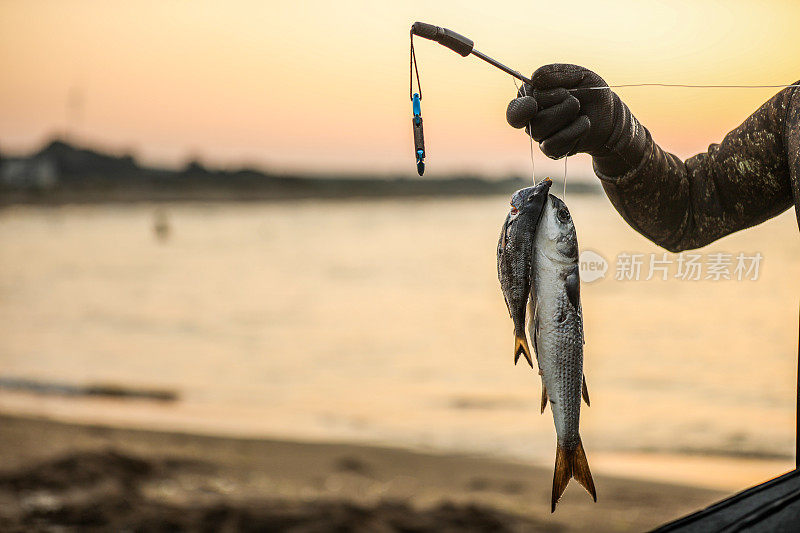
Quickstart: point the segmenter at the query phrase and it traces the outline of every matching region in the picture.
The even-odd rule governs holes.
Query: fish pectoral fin
[[[558,444],[557,448],[552,491],[551,500],[551,513],[554,512],[556,505],[563,493],[570,479],[575,478],[579,484],[583,486],[592,497],[595,502],[597,501],[596,490],[582,443],[579,438],[576,448],[571,449],[567,449]]]
[[[548,402],[548,398],[546,386],[545,385],[543,381],[542,384],[542,389],[541,402],[540,411],[543,415],[545,408]]]
[[[576,311],[580,308],[580,284],[579,269],[578,265],[575,265],[572,270],[567,276],[565,280],[565,288],[569,300]]]
[[[590,402],[588,390],[586,382],[585,374],[583,375],[582,384],[582,397],[585,402],[587,406],[590,406]]]
[[[516,365],[518,361],[521,354],[524,354],[525,358],[532,369],[533,367],[533,362],[531,356],[529,347],[526,338],[515,333],[514,360],[514,364]]]

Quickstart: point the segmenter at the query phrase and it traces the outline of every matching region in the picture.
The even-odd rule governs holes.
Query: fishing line
[[[414,74],[416,74],[416,78],[418,90],[419,97],[421,101],[422,96],[422,92],[418,68],[414,49],[413,40],[413,30],[410,39],[410,73],[409,90],[410,98],[414,99],[413,98],[413,86]]]
[[[634,83],[630,84],[620,84],[591,87],[584,87],[568,89],[568,91],[589,90],[602,90],[614,88],[643,87],[685,88],[723,88],[740,89],[773,88],[785,88],[800,87],[800,84],[755,85],[713,85],[691,84],[678,84],[656,83]]]
[[[535,161],[534,156],[533,139],[529,134],[530,155],[532,170],[532,181],[534,185],[536,184],[535,173]],[[517,91],[520,89],[515,78],[511,77]],[[523,96],[527,96],[527,90],[523,84],[522,88]],[[531,130],[532,126],[530,122],[528,123],[529,133]]]
[[[581,139],[580,137],[574,141],[570,149],[566,153],[564,157],[564,178],[563,176],[564,182],[563,193],[564,201],[566,198],[566,193],[567,171],[567,165],[568,157],[572,154],[574,154],[578,144]]]

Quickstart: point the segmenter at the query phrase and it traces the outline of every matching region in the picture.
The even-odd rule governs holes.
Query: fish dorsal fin
[[[533,317],[534,331],[533,339],[534,349],[536,353],[537,359],[538,361],[538,344],[539,320],[538,305],[534,304],[534,313]]]
[[[529,323],[530,335],[534,352],[538,363],[538,346],[537,341],[539,326],[539,320],[538,307],[534,298],[530,297],[528,310],[530,318],[530,325]],[[541,374],[541,365],[539,370]]]
[[[513,315],[511,309],[511,307],[505,294],[502,296],[504,297],[504,301],[507,307],[508,313],[509,311],[509,315],[513,320]]]
[[[536,277],[535,273],[536,265],[536,250],[534,249],[533,257],[532,258],[530,268],[530,284],[529,297],[531,302],[535,307],[537,302],[536,283]]]
[[[543,414],[546,406],[548,402],[548,399],[547,390],[543,379],[542,381],[542,390],[541,401],[540,412]]]
[[[585,374],[583,374],[582,385],[582,397],[585,402],[587,406],[590,406],[590,402],[588,390],[586,382]]]

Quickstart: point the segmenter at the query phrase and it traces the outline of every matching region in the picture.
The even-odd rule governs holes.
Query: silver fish
[[[514,364],[522,353],[532,368],[533,364],[525,330],[526,309],[532,282],[532,271],[533,249],[536,228],[552,182],[547,178],[535,186],[519,190],[512,196],[511,203],[512,208],[502,227],[497,249],[497,259],[498,277],[508,310],[514,324]]]
[[[584,339],[576,230],[566,205],[553,195],[549,195],[536,230],[533,263],[533,286],[531,292],[528,326],[542,377],[542,413],[549,399],[557,436],[557,446],[550,512],[553,512],[570,479],[574,477],[596,501],[596,492],[579,432],[581,396],[589,403],[583,372],[583,353]]]

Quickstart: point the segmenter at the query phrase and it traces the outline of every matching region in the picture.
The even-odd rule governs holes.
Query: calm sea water
[[[0,210],[0,376],[79,384],[100,382],[175,389],[182,399],[174,404],[51,397],[1,391],[0,409],[69,419],[228,434],[352,440],[496,454],[551,462],[555,443],[551,413],[539,414],[540,379],[529,367],[512,365],[512,328],[496,279],[495,250],[498,232],[508,207],[507,197],[448,200],[388,200],[215,205],[23,207]],[[762,253],[763,257],[758,281],[613,280],[618,253],[663,253],[623,223],[604,197],[568,197],[582,248],[596,251],[612,263],[607,278],[581,286],[586,328],[586,376],[593,405],[582,412],[582,432],[587,451],[657,451],[788,456],[793,453],[800,263],[800,241],[793,213],[711,245],[699,253]],[[153,228],[156,209],[164,209],[172,232],[164,243],[155,238]]]

